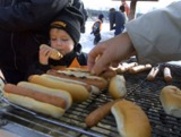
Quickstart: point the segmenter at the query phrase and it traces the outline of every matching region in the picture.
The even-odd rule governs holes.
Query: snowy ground
[[[81,36],[80,42],[83,47],[83,51],[88,53],[94,46],[93,42],[94,38],[94,35],[89,33],[91,33],[91,28],[93,24],[96,21],[92,20],[89,19],[86,23],[86,31],[83,35],[82,33]],[[102,29],[101,33],[102,39],[101,41],[103,41],[110,38],[114,36],[114,31],[110,31],[109,28],[109,23],[105,21],[104,21],[102,25]]]
[[[86,31],[83,35],[82,33],[81,36],[80,42],[83,47],[83,51],[87,53],[94,47],[93,41],[94,37],[91,33],[90,35],[91,29],[91,28],[95,20],[88,19],[88,21],[86,23]],[[110,31],[109,28],[109,22],[105,21],[104,20],[102,27],[101,36],[102,34],[102,40],[100,41],[103,41],[112,37],[114,37],[114,31]],[[170,63],[178,65],[181,65],[181,61],[171,61],[173,62],[168,62]]]

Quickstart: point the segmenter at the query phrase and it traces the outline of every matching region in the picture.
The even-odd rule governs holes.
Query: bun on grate
[[[181,117],[181,91],[178,87],[170,85],[169,86],[165,86],[161,91],[160,98],[161,103],[165,112],[170,115],[177,117]]]
[[[137,105],[130,101],[124,100],[120,100],[112,106],[111,111],[115,118],[117,125],[118,131],[121,136],[122,137],[151,137],[151,130],[152,132],[151,126],[147,117],[147,116],[143,110]]]
[[[121,75],[117,75],[113,77],[110,79],[110,81],[108,89],[109,94],[115,99],[118,99],[124,97],[126,94],[127,93],[126,84],[125,78]]]

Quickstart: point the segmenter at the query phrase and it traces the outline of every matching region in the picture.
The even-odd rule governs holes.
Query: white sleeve
[[[181,60],[181,1],[177,2],[175,2],[171,4],[167,7],[162,9],[155,10],[144,15],[127,23],[126,25],[126,29],[130,37],[137,52],[137,56],[139,63],[149,63],[154,64],[156,63],[170,61],[175,60]]]

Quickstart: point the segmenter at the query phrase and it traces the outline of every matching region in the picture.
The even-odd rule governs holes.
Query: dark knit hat
[[[57,28],[65,30],[71,37],[75,43],[76,46],[80,39],[80,29],[81,27],[84,23],[84,19],[82,14],[79,10],[74,7],[66,7],[66,8],[62,10],[58,16],[51,24],[50,28]]]

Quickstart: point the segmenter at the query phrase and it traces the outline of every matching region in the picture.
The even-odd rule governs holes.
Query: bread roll
[[[165,112],[170,115],[177,117],[179,117],[180,119],[181,115],[181,91],[178,87],[170,85],[169,86],[165,86],[161,91],[160,98],[161,103]]]
[[[111,96],[115,99],[121,98],[125,96],[127,92],[126,86],[126,82],[124,77],[121,75],[117,75],[113,77],[112,77],[109,84],[108,91]]]
[[[118,131],[121,136],[122,137],[151,137],[151,126],[147,117],[147,116],[143,110],[137,105],[130,101],[122,100],[120,101],[119,101],[112,106],[111,111],[113,115],[115,118],[117,125]]]

